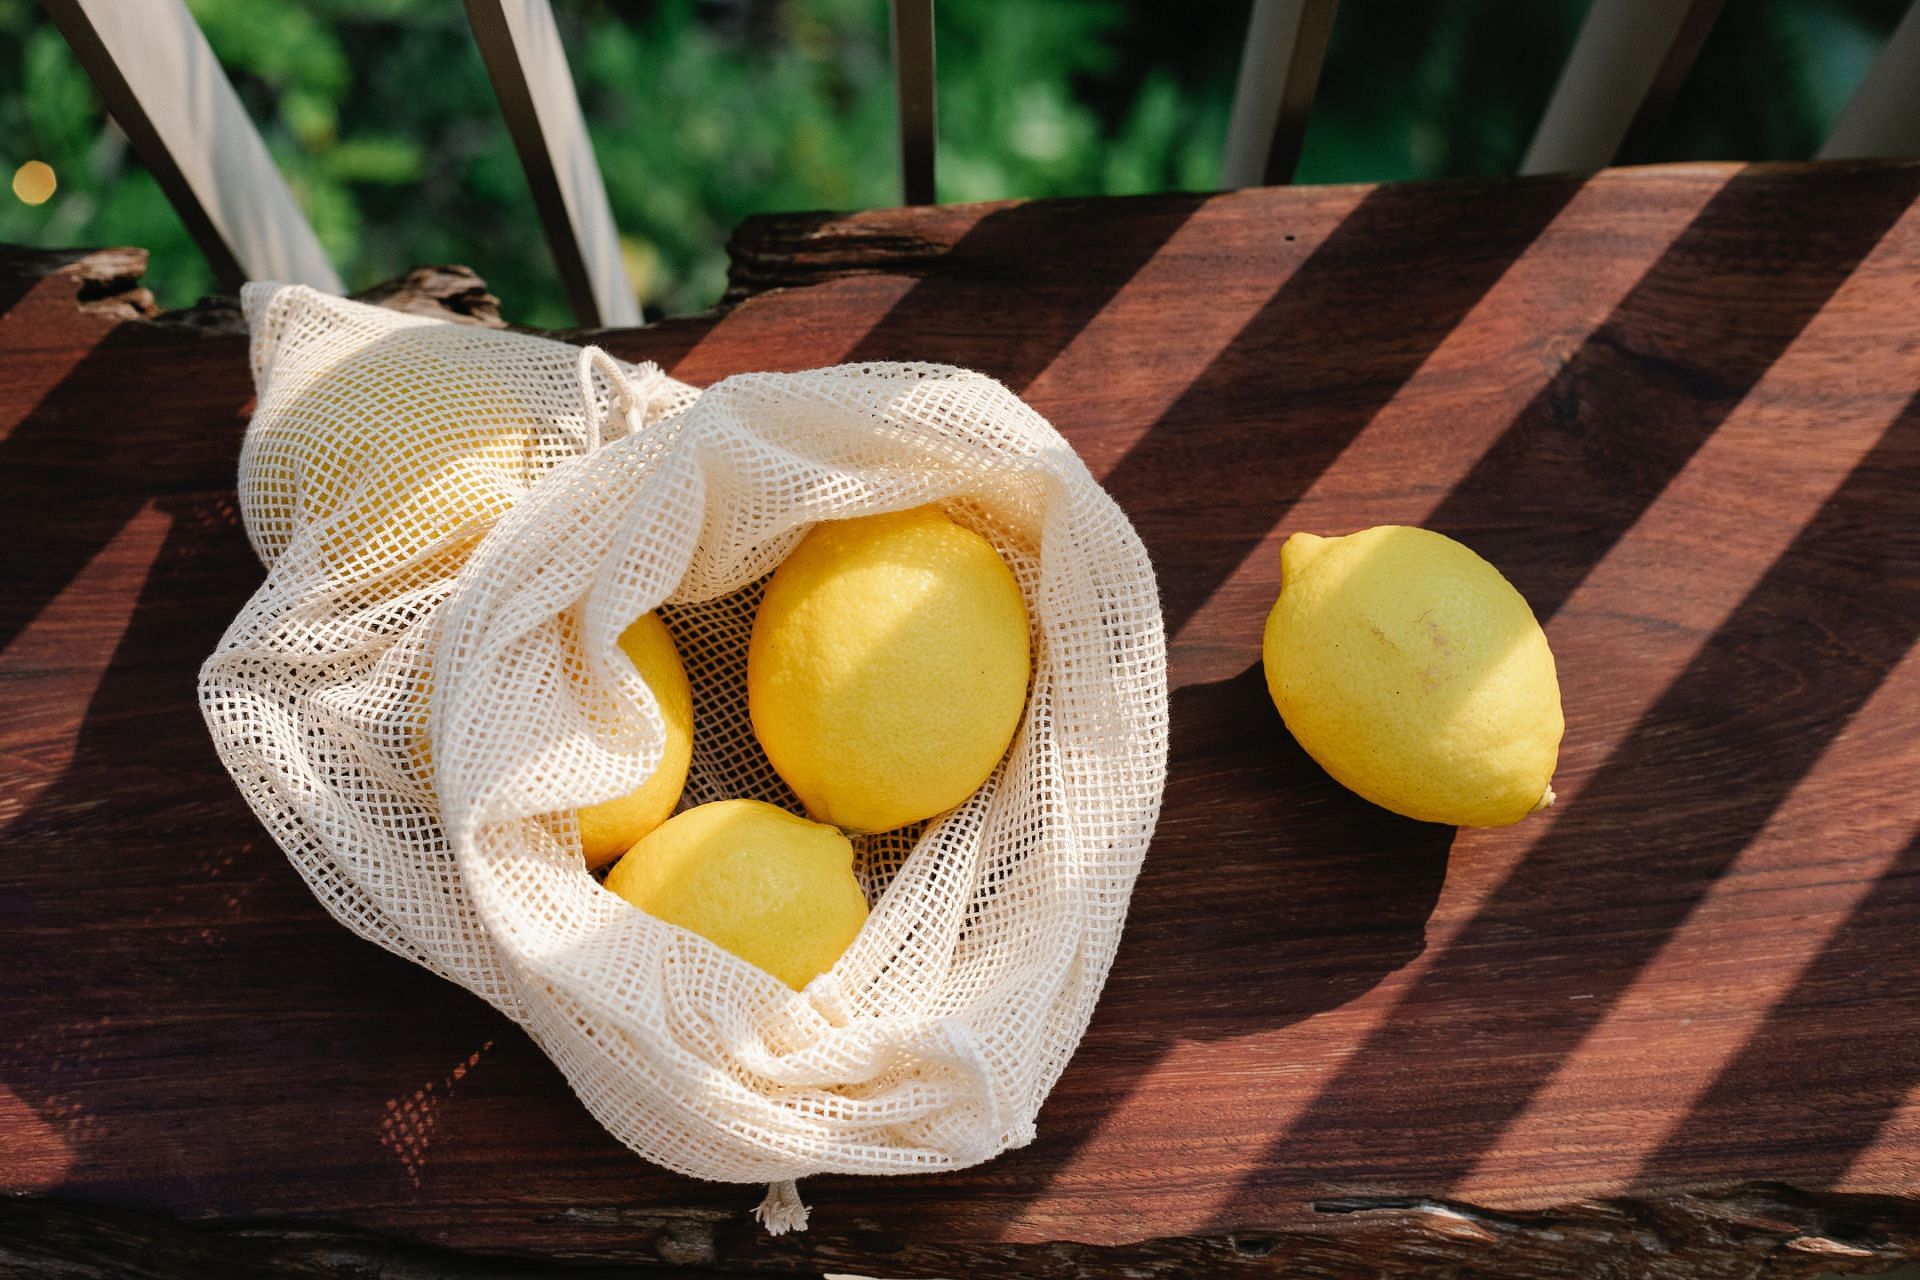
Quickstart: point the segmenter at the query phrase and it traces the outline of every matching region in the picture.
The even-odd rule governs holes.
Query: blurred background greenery
[[[724,287],[728,230],[752,212],[878,206],[897,199],[886,0],[554,0],[634,279],[650,316],[711,306]],[[360,287],[425,263],[462,262],[482,273],[515,321],[560,327],[571,318],[458,0],[190,0],[191,6],[349,286]],[[1215,187],[1248,0],[938,0],[939,194],[943,201]],[[1512,172],[1589,0],[1350,0],[1340,11],[1298,175],[1302,182],[1366,181]],[[0,195],[0,241],[48,246],[135,244],[154,251],[149,282],[165,305],[184,305],[213,287],[210,273],[157,187],[132,156],[54,28],[32,0],[0,0],[0,164],[46,161],[59,177],[56,195],[37,207]],[[1809,157],[1908,0],[1737,0],[1727,5],[1652,153],[1634,159]]]

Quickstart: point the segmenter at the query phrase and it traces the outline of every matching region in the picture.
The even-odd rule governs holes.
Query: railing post
[[[1838,119],[1817,157],[1821,159],[1900,158],[1920,156],[1920,0],[1909,8]]]
[[[1726,0],[1594,0],[1519,168],[1522,174],[1594,171],[1614,162],[1624,147],[1640,150],[1669,109]]]
[[[42,0],[45,7],[144,165],[152,172],[204,254],[224,289],[235,290],[249,278],[306,284],[336,294],[345,288],[183,0]]]
[[[588,327],[635,325],[641,321],[640,309],[627,272],[615,223],[549,0],[465,0],[466,14],[524,169],[552,254],[579,324]]]
[[[1337,11],[1337,0],[1255,0],[1243,49],[1222,167],[1222,183],[1227,188],[1285,184],[1293,180]]]
[[[891,0],[892,56],[895,82],[902,195],[904,205],[935,204],[936,83],[933,0]]]

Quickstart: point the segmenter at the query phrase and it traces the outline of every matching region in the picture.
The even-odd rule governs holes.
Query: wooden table
[[[1920,206],[1920,165],[1624,169],[1581,180],[1294,189],[756,219],[735,237],[736,293],[719,313],[600,337],[698,384],[735,372],[912,356],[1000,376],[1061,428],[1135,521],[1158,564],[1172,649],[1174,748],[1165,810],[1103,1004],[1026,1149],[947,1177],[808,1180],[812,1230],[769,1240],[747,1218],[760,1189],[695,1183],[651,1168],[599,1130],[529,1040],[475,999],[351,937],[321,913],[216,765],[192,699],[195,668],[261,575],[238,528],[230,484],[251,390],[231,311],[140,320],[129,255],[9,257],[0,294],[0,538],[8,563],[0,638],[0,1009],[0,1273],[64,1261],[67,1275],[520,1274],[502,1255],[727,1272],[1081,1276],[1472,1274],[1714,1276],[1884,1269],[1920,1246]],[[1500,565],[1536,606],[1560,660],[1569,728],[1552,813],[1501,832],[1463,832],[1401,820],[1340,791],[1292,745],[1265,695],[1257,657],[1285,534],[1417,522],[1460,537]]]

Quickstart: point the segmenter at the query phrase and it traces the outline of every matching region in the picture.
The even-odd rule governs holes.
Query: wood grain
[[[1590,178],[931,208],[752,221],[735,237],[736,295],[717,313],[594,338],[703,385],[737,371],[914,356],[999,375],[1059,426],[1133,517],[1158,565],[1171,636],[1175,742],[1166,808],[1106,995],[1029,1148],[941,1178],[807,1180],[812,1229],[769,1241],[745,1217],[758,1193],[657,1172],[599,1132],[527,1039],[477,1002],[331,926],[245,812],[213,760],[192,701],[192,672],[259,575],[232,513],[231,473],[250,395],[241,338],[82,312],[75,268],[29,279],[0,257],[0,538],[10,565],[0,616],[0,974],[0,1185],[39,1197],[0,1220],[0,1243],[39,1238],[52,1214],[131,1213],[132,1240],[276,1219],[501,1257],[805,1272],[1106,1274],[1568,1275],[1603,1257],[1625,1274],[1689,1276],[1871,1271],[1920,1253],[1920,799],[1920,501],[1920,165],[1618,169]],[[1500,832],[1462,832],[1399,820],[1339,790],[1294,747],[1264,696],[1257,651],[1284,535],[1386,522],[1430,524],[1479,548],[1534,601],[1559,657],[1569,726],[1553,813]]]

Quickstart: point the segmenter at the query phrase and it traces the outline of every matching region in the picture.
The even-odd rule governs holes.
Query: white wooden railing
[[[280,278],[338,293],[343,286],[183,0],[42,0],[108,107],[229,289],[250,278]],[[581,325],[634,325],[641,317],[549,0],[464,0],[467,16],[528,179],[552,254]],[[1592,171],[1636,150],[1665,116],[1725,0],[1594,0],[1520,167],[1523,173]],[[1223,162],[1224,187],[1287,183],[1293,179],[1339,0],[1255,0],[1243,52]],[[1818,152],[1821,159],[1920,156],[1920,0],[1914,1]],[[902,200],[909,205],[935,201],[936,132],[933,0],[890,0]]]
[[[634,325],[640,320],[637,298],[626,272],[618,234],[549,0],[464,0],[467,16],[523,167],[554,258],[577,318],[585,325]]]

